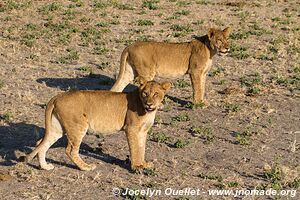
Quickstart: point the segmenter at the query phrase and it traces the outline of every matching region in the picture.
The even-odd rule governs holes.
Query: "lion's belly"
[[[126,112],[112,112],[110,113],[106,113],[100,117],[93,119],[98,119],[96,120],[89,120],[89,125],[88,132],[95,134],[101,134],[105,135],[114,133],[121,130],[122,129],[124,125]]]
[[[159,64],[159,67],[158,65],[156,73],[158,77],[167,78],[176,78],[182,76],[186,74],[188,69],[188,66],[184,66],[187,64],[176,65],[172,64]]]
[[[123,126],[124,125],[117,126],[113,125],[115,126],[100,124],[102,125],[91,125],[88,130],[89,133],[97,135],[107,135],[115,133],[121,130]]]

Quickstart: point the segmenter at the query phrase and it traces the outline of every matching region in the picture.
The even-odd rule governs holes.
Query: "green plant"
[[[223,178],[221,175],[217,175],[205,174],[201,173],[197,176],[205,180],[216,180],[220,182],[224,179]]]
[[[2,119],[8,122],[9,121],[11,121],[13,117],[13,114],[11,112],[7,112],[5,113],[1,115],[0,114],[0,119]]]
[[[191,85],[189,84],[191,83],[189,83],[182,79],[178,80],[174,83],[174,85],[177,89],[178,88],[185,88]]]
[[[81,71],[86,72],[90,72],[91,71],[91,67],[87,66],[81,66],[81,68],[80,66],[78,70]]]
[[[34,43],[35,44],[37,37],[36,35],[32,34],[26,34],[21,40],[22,43],[29,47],[33,47]]]
[[[174,142],[174,147],[179,148],[183,148],[189,144],[189,142],[181,140],[182,139],[177,139],[175,143]]]
[[[143,169],[143,174],[147,176],[155,176],[156,174],[155,170],[153,169]]]
[[[194,110],[200,108],[202,108],[206,105],[203,103],[197,103],[195,104],[191,102],[188,102],[187,105],[186,103],[184,107],[187,108]]]
[[[288,185],[291,189],[292,188],[298,189],[300,186],[300,178],[295,178],[293,181],[288,183]]]
[[[57,62],[57,63],[62,64],[71,64],[75,61],[79,60],[79,55],[78,51],[77,51],[73,49],[67,49],[67,53],[68,52],[65,56],[59,58]]]
[[[196,0],[196,3],[199,4],[203,5],[207,5],[212,3],[211,0]]]
[[[177,15],[178,16],[182,15],[186,16],[190,14],[190,11],[186,10],[180,10],[182,11],[178,11],[174,13],[175,17]]]
[[[250,55],[247,48],[242,46],[237,45],[232,43],[230,46],[230,51],[232,56],[237,58],[240,59],[245,59],[250,57]]]
[[[283,175],[282,176],[282,172],[279,166],[277,164],[271,168],[271,170],[264,172],[264,176],[270,183],[271,188],[276,189],[274,190],[278,190],[282,189],[282,183],[281,183]]]
[[[94,9],[104,9],[108,7],[109,5],[109,3],[102,0],[94,0],[93,5]]]
[[[194,31],[191,27],[190,25],[184,25],[175,24],[171,25],[170,29],[173,31],[184,32],[189,33],[187,32],[192,32]]]
[[[155,24],[150,20],[144,19],[140,19],[137,21],[137,25],[140,26],[151,26]]]
[[[237,132],[235,133],[235,137],[236,139],[238,144],[243,145],[249,145],[250,143],[249,138],[248,134],[247,136],[244,132],[241,133]]]
[[[171,138],[168,136],[163,132],[157,132],[155,133],[151,133],[150,135],[150,139],[153,141],[160,143],[165,143]]]
[[[225,71],[225,69],[221,67],[217,67],[217,68],[209,72],[209,76],[213,77],[217,76]]]
[[[206,141],[204,142],[206,143],[210,143],[214,141],[215,137],[213,134],[213,132],[212,128],[208,127],[193,127],[192,126],[191,131],[194,136],[198,136]]]
[[[100,47],[98,46],[94,48],[94,54],[101,55],[106,54],[109,50],[106,48],[104,47]]]
[[[238,182],[231,182],[227,183],[227,186],[231,188],[233,187],[237,187],[239,185]]]
[[[102,70],[103,70],[107,68],[110,64],[109,62],[101,62],[99,66],[97,67]]]
[[[4,81],[0,79],[0,90],[4,85]]]
[[[177,0],[176,5],[180,7],[184,7],[191,4],[191,2],[187,1],[178,1]]]
[[[237,104],[226,103],[224,106],[225,111],[228,112],[236,112],[240,111],[240,106],[241,105]]]
[[[158,5],[157,4],[161,1],[157,0],[143,0],[142,4],[142,8],[148,8],[150,10],[154,10],[158,9]]]
[[[172,121],[183,122],[190,121],[190,118],[187,113],[182,113],[184,114],[180,114],[174,117],[172,117]]]
[[[59,10],[63,7],[61,3],[57,2],[54,2],[47,4],[40,8],[39,9],[38,11],[43,13],[44,14],[49,14],[47,13],[57,11]]]

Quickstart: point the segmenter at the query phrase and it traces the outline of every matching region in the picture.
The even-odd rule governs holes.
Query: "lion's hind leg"
[[[86,133],[88,129],[88,125],[87,121],[86,123],[79,125],[72,124],[74,125],[66,128],[66,132],[68,140],[68,144],[66,149],[66,153],[68,157],[72,160],[72,162],[78,166],[81,170],[88,171],[92,170],[96,168],[96,165],[92,164],[88,164],[83,161],[79,155],[79,150],[82,140]]]
[[[57,140],[63,136],[63,131],[61,126],[59,122],[55,116],[52,116],[52,122],[51,127],[49,131],[50,134],[43,139],[39,145],[41,145],[40,149],[38,153],[38,158],[40,166],[42,169],[49,170],[53,169],[55,167],[51,164],[48,164],[46,161],[46,153],[49,149]]]

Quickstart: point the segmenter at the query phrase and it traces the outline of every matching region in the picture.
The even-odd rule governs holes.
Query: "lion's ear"
[[[215,35],[216,29],[212,28],[210,28],[208,32],[208,38],[210,39]]]
[[[146,85],[147,81],[147,80],[142,77],[140,77],[140,76],[136,78],[136,82],[138,83],[140,88],[144,87]]]
[[[168,81],[161,83],[162,88],[166,91],[167,91],[172,87],[172,83]]]
[[[231,32],[231,28],[229,27],[228,27],[224,29],[223,32],[224,36],[227,38],[228,38]]]

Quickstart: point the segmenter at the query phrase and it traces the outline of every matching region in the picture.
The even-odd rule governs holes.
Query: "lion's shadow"
[[[110,90],[115,81],[116,80],[108,76],[100,74],[91,74],[86,76],[73,78],[40,78],[36,80],[39,83],[44,83],[49,87],[58,88],[64,91],[72,89],[81,90]],[[134,90],[136,86],[129,84],[125,89],[126,92]]]

